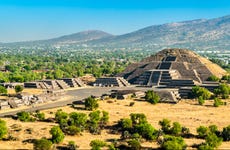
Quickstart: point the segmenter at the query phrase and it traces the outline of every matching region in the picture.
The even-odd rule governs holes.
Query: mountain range
[[[222,17],[211,19],[200,19],[188,21],[171,23],[150,26],[133,32],[121,35],[114,35],[101,31],[97,30],[93,30],[85,31],[69,35],[62,36],[57,38],[45,40],[11,43],[6,43],[3,45],[33,45],[40,44],[38,45],[63,46],[70,46],[74,45],[91,47],[118,48],[131,48],[154,49],[161,49],[171,47],[186,48],[196,50],[222,50],[220,51],[230,50],[230,15]]]

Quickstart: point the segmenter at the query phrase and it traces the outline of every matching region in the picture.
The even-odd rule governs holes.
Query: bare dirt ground
[[[127,100],[110,100],[110,104],[107,100],[99,102],[100,110],[104,110],[109,112],[110,116],[109,124],[112,125],[122,118],[129,117],[129,113],[144,113],[147,117],[148,121],[157,129],[159,129],[158,121],[164,118],[171,120],[173,122],[178,121],[184,126],[188,127],[191,133],[196,134],[196,128],[201,125],[208,126],[214,124],[218,126],[219,130],[222,130],[223,127],[230,125],[229,112],[230,114],[230,100],[226,100],[227,105],[216,108],[212,106],[213,101],[206,101],[205,106],[199,106],[196,101],[190,100],[184,100],[176,104],[164,104],[162,103],[154,105],[148,103],[143,101]],[[7,149],[32,149],[33,145],[30,143],[22,143],[23,140],[33,139],[37,139],[43,137],[50,138],[49,130],[53,126],[57,124],[53,123],[47,123],[41,122],[25,123],[8,118],[4,118],[7,122],[10,134],[14,137],[18,138],[18,141],[0,141],[0,148]],[[62,145],[66,145],[70,140],[74,141],[78,145],[80,149],[90,149],[89,144],[91,140],[98,139],[104,140],[113,139],[119,139],[120,135],[109,134],[108,130],[103,130],[102,135],[93,135],[87,132],[82,133],[82,135],[72,136],[66,136],[62,144]],[[64,111],[69,113],[74,111],[86,113],[89,113],[89,111],[82,110],[73,108],[69,106],[61,108]],[[60,108],[52,109],[41,111],[46,114],[46,118],[50,117],[54,117],[55,112]],[[200,143],[204,141],[200,139],[185,139],[187,145],[190,146],[195,143]],[[155,147],[155,148],[159,146],[154,142],[146,142],[142,144],[142,146]],[[223,142],[219,149],[230,149],[230,142]],[[135,102],[134,106],[129,106],[130,102]],[[27,131],[31,131],[31,133]]]

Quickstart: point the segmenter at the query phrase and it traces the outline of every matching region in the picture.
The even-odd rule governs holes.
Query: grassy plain
[[[195,100],[183,100],[176,104],[167,104],[161,103],[154,105],[148,103],[144,101],[128,99],[129,100],[117,100],[111,99],[109,104],[106,100],[99,102],[99,110],[104,110],[109,112],[110,116],[109,125],[117,124],[115,123],[122,118],[129,117],[129,113],[144,113],[147,117],[148,121],[156,128],[159,129],[160,128],[158,124],[159,120],[166,118],[174,122],[176,121],[189,128],[191,133],[196,134],[196,128],[201,125],[208,126],[213,124],[217,125],[219,130],[222,130],[223,127],[230,125],[229,112],[230,114],[230,100],[226,100],[227,105],[216,108],[212,106],[213,101],[206,101],[205,106],[199,106]],[[17,138],[17,141],[0,141],[0,147],[4,149],[32,149],[33,147],[32,143],[22,142],[23,141],[33,139],[37,139],[43,137],[50,138],[49,130],[52,126],[56,125],[55,123],[37,122],[28,123],[24,123],[19,121],[8,118],[4,118],[7,122],[9,132],[12,136]],[[96,139],[106,140],[113,139],[119,139],[121,135],[109,133],[109,130],[103,130],[102,135],[93,135],[87,132],[83,132],[82,135],[72,136],[66,136],[62,144],[60,145],[66,145],[70,140],[74,141],[78,145],[80,149],[90,149],[89,144],[91,140]],[[69,113],[74,111],[79,112],[89,113],[89,111],[79,109],[75,109],[69,106],[66,106],[61,108],[64,111]],[[47,118],[54,117],[55,112],[60,108],[53,108],[55,109],[43,110]],[[185,139],[187,145],[190,146],[195,143],[200,143],[204,141],[200,139]],[[154,142],[145,142],[141,145],[155,148],[159,146]],[[230,142],[223,142],[219,149],[226,149],[230,148]],[[130,102],[135,102],[134,106],[129,106]]]

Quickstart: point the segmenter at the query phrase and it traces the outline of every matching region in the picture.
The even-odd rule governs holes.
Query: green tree
[[[88,110],[92,110],[90,111],[97,109],[99,106],[98,101],[94,98],[91,96],[92,97],[87,97],[89,98],[85,99],[85,109]]]
[[[57,79],[64,77],[63,76],[63,71],[59,69],[58,69],[54,71],[54,78]]]
[[[52,148],[52,142],[44,138],[36,140],[35,141],[33,144],[33,149],[36,150],[51,150]]]
[[[101,150],[101,148],[105,147],[107,144],[103,141],[96,139],[97,140],[92,140],[90,143],[91,149],[94,150]]]
[[[158,94],[153,91],[149,90],[150,91],[147,91],[145,96],[145,100],[151,103],[151,104],[155,104],[159,102],[160,98]]]
[[[63,141],[65,136],[64,135],[64,134],[60,128],[59,126],[55,126],[51,128],[50,133],[52,135],[52,139],[53,143],[59,143]]]
[[[6,122],[5,121],[0,119],[0,139],[2,139],[7,133],[7,129]]]
[[[7,93],[7,89],[5,87],[1,86],[0,87],[0,95],[8,94]]]
[[[23,87],[19,85],[16,85],[15,88],[15,92],[18,93],[22,92],[23,91]]]

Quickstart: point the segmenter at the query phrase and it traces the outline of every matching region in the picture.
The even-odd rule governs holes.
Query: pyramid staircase
[[[64,79],[59,79],[66,83],[69,87],[81,87],[85,86],[83,82],[78,78],[62,78]]]
[[[129,86],[130,85],[127,80],[126,80],[122,77],[118,77],[116,78],[118,83],[118,84],[120,87],[123,86]]]
[[[59,89],[66,89],[70,87],[67,83],[62,80],[56,80],[57,85],[61,88]]]
[[[180,78],[179,77],[179,76],[176,70],[163,70],[165,71],[161,71],[161,75],[159,80],[158,85],[169,85],[170,84],[172,80]]]
[[[83,81],[79,78],[74,78],[75,81],[79,87],[84,87],[85,85]]]
[[[153,70],[145,71],[141,76],[140,75],[134,83],[135,84],[150,86],[158,86],[160,85],[165,86],[167,85],[172,81],[170,80],[177,79],[179,78],[179,75],[177,71],[175,70],[171,70],[155,69],[157,70]]]
[[[59,85],[57,84],[56,80],[44,80],[42,81],[44,85],[46,88],[47,89],[61,89]]]
[[[97,78],[93,85],[96,86],[116,86],[120,87],[127,86],[129,85],[128,80],[127,82],[124,78],[120,77],[106,77],[102,78]]]

